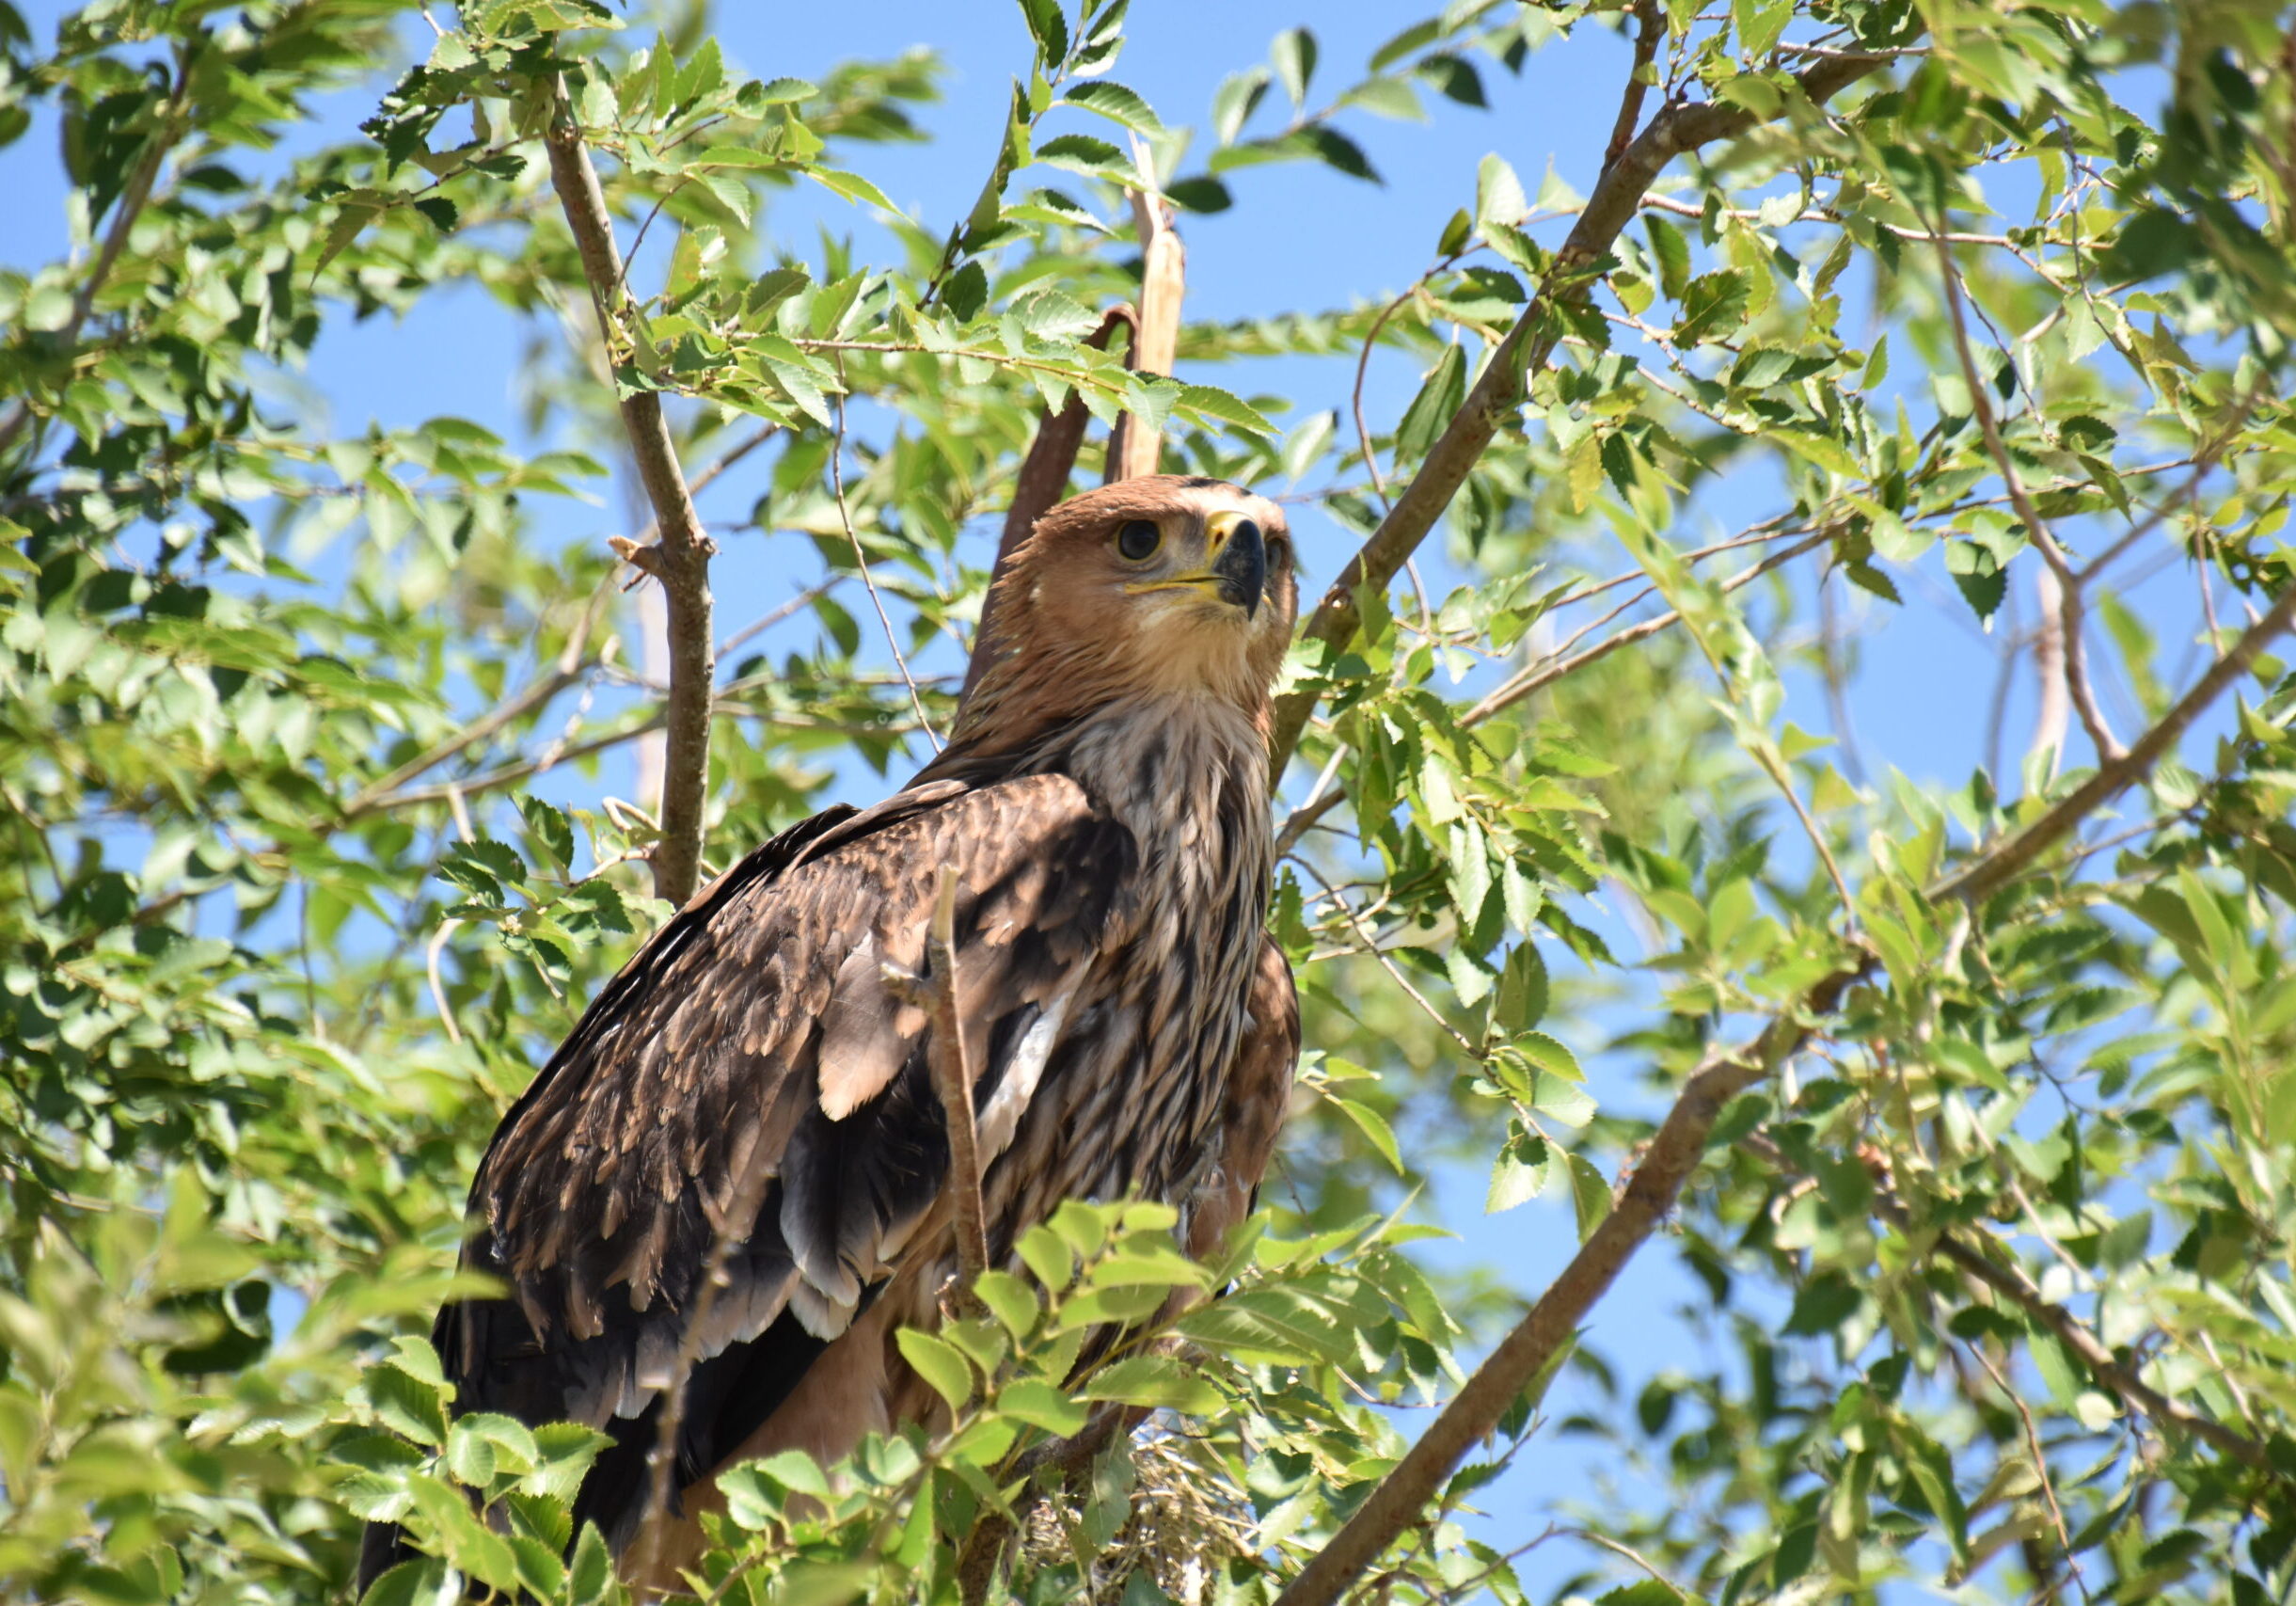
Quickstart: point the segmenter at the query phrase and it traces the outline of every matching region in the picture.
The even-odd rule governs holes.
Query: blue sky
[[[1375,187],[1319,167],[1259,167],[1229,175],[1233,210],[1184,219],[1191,317],[1232,319],[1386,299],[1422,271],[1447,216],[1473,201],[1477,163],[1489,151],[1503,153],[1533,190],[1547,167],[1583,191],[1591,185],[1615,111],[1626,50],[1609,31],[1594,25],[1531,56],[1520,79],[1484,60],[1487,112],[1428,97],[1433,120],[1408,124],[1352,114],[1343,121],[1387,181]],[[904,211],[938,233],[973,199],[1005,117],[1009,75],[1025,65],[1028,43],[1016,5],[872,0],[849,6],[722,5],[716,30],[730,63],[761,77],[819,75],[835,62],[930,45],[948,64],[944,101],[921,112],[930,143],[870,149],[861,166]],[[473,287],[430,296],[410,318],[331,326],[295,390],[336,430],[408,425],[449,411],[523,438],[514,378],[532,331]],[[1995,657],[1931,553],[1897,612],[1851,592],[1862,670],[1847,699],[1868,762],[1957,785],[1979,760]],[[1115,77],[1145,95],[1168,123],[1202,123],[1222,75],[1260,60],[1276,32],[1306,22],[1322,41],[1321,88],[1343,85],[1378,43],[1422,13],[1411,7],[1278,0],[1137,0]],[[1645,1375],[1668,1366],[1702,1367],[1691,1332],[1671,1313],[1691,1290],[1662,1238],[1631,1267],[1597,1314],[1591,1339],[1620,1370],[1629,1402]],[[1444,1256],[1484,1264],[1527,1296],[1540,1289],[1576,1247],[1567,1205],[1540,1201],[1496,1219],[1482,1217],[1481,1172],[1443,1177],[1434,1212],[1463,1236]],[[67,246],[52,120],[0,154],[0,262],[27,267]],[[1570,1439],[1548,1439],[1484,1495],[1490,1536],[1526,1538],[1544,1525],[1559,1500],[1589,1498],[1596,1467]],[[730,630],[782,600],[818,572],[809,541],[752,535],[731,545],[716,574],[721,628]],[[1241,392],[1278,390],[1297,400],[1296,420],[1346,403],[1353,359],[1239,363],[1196,375]],[[890,254],[890,239],[835,199],[808,187],[775,202],[770,224],[784,239],[809,246],[817,223],[854,233],[860,260]],[[1772,480],[1755,471],[1704,499],[1681,534],[1686,544],[1771,512]],[[2173,564],[2137,596],[2175,671],[2193,621],[2188,583]],[[1415,364],[1387,353],[1375,358],[1364,401],[1374,424],[1396,418],[1418,383]],[[1353,542],[1317,510],[1301,508],[1296,522],[1311,584],[1343,564]],[[617,486],[597,509],[553,508],[546,537],[594,542],[621,530],[625,499]],[[1624,1068],[1595,1054],[1607,1025],[1550,1022],[1596,1067],[1597,1091],[1625,1104]],[[703,502],[705,517],[737,517],[765,483],[763,459],[727,475]],[[1583,1565],[1586,1556],[1551,1545],[1524,1564],[1534,1597]],[[1815,685],[1790,676],[1787,717],[1812,731],[1832,726]],[[371,109],[381,84],[328,106],[329,136],[340,136]],[[2107,709],[2125,738],[2138,722],[2117,674],[2104,674]],[[2031,723],[2032,697],[2020,679],[2006,722],[2013,760]],[[1555,1415],[1600,1404],[1589,1388],[1565,1378],[1549,1404]],[[839,788],[860,800],[882,791],[883,782],[852,765]],[[40,0],[24,8],[37,37],[50,34],[58,8]],[[1440,552],[1423,564],[1438,593],[1460,577]],[[600,787],[568,777],[569,787],[628,793],[627,775],[609,771]],[[984,562],[994,532],[974,534]],[[667,253],[667,230],[647,249]]]

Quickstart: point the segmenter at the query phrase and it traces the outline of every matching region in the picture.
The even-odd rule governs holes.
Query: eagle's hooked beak
[[[1205,565],[1201,570],[1126,586],[1131,595],[1179,589],[1193,590],[1244,610],[1247,619],[1254,617],[1264,596],[1267,568],[1265,542],[1258,524],[1243,512],[1225,511],[1210,516],[1205,522]]]
[[[1257,523],[1243,513],[1230,511],[1214,514],[1206,520],[1208,570],[1221,598],[1243,608],[1248,618],[1254,617],[1264,594],[1267,567],[1264,539]]]

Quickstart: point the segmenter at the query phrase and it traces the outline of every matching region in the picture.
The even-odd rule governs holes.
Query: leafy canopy
[[[945,723],[995,524],[1044,410],[1162,427],[1170,466],[1281,490],[1367,546],[1295,654],[1275,930],[1301,972],[1311,1050],[1266,1211],[1217,1267],[1179,1258],[1160,1206],[1075,1203],[1031,1234],[966,1318],[899,1341],[952,1420],[875,1439],[844,1470],[784,1455],[734,1473],[704,1581],[726,1600],[957,1599],[1001,1511],[1022,1528],[1001,1588],[1029,1599],[1546,1599],[1872,1598],[1895,1580],[2006,1598],[2276,1600],[2295,1582],[2296,1027],[2288,625],[2296,17],[2258,0],[1458,1],[1345,71],[1297,27],[1182,123],[1120,82],[1125,0],[1022,0],[1005,125],[966,209],[905,216],[866,172],[937,90],[929,54],[848,65],[812,82],[736,72],[695,8],[628,12],[588,0],[92,3],[40,38],[0,3],[0,144],[60,128],[73,247],[0,282],[0,1594],[45,1600],[323,1599],[347,1578],[360,1519],[400,1520],[421,1550],[372,1599],[613,1598],[605,1550],[568,1516],[594,1434],[452,1412],[420,1324],[451,1292],[463,1185],[500,1109],[665,906],[646,880],[662,692],[627,576],[597,538],[627,397],[664,396],[687,477],[750,497],[715,533],[769,541],[798,600],[719,633],[705,861],[721,867],[820,801],[847,758],[898,775]],[[1618,132],[1599,167],[1526,184],[1545,152],[1505,127],[1400,294],[1182,331],[1177,378],[1141,374],[1085,338],[1139,283],[1130,190],[1201,214],[1261,202],[1290,163],[1361,181],[1363,228],[1381,228],[1384,118],[1472,118],[1534,55],[1621,66]],[[338,427],[282,398],[324,331],[474,283],[531,334],[530,439],[440,414],[415,429]],[[1846,708],[1945,608],[1983,626],[2003,686],[1974,775],[1930,785]],[[1461,1386],[1528,1296],[1428,1250],[1463,1169],[1494,1214],[1568,1204],[1587,1246],[1507,1347],[1495,1406]],[[1692,1274],[1680,1364],[1630,1378],[1576,1330],[1638,1248]],[[552,192],[552,130],[593,157],[631,272],[601,287]],[[1616,1487],[1529,1516],[1499,1479],[1566,1438]],[[801,184],[849,212],[814,246],[768,226]],[[1063,1454],[1115,1406],[1159,1410],[1150,1433]],[[1454,1442],[1415,1486],[1404,1455],[1440,1401]],[[1370,352],[1420,374],[1400,406],[1362,389]],[[1291,393],[1243,394],[1223,365],[1267,357]],[[1078,1375],[1086,1330],[1116,1319],[1132,1336]],[[1726,539],[1695,535],[1714,509],[1759,505]]]

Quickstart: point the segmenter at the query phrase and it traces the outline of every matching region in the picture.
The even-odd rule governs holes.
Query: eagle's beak
[[[1230,511],[1212,515],[1206,522],[1208,568],[1222,599],[1244,608],[1247,618],[1254,617],[1264,594],[1267,567],[1264,539],[1258,524],[1244,514]]]
[[[1134,595],[1176,589],[1194,590],[1244,610],[1247,619],[1254,617],[1264,596],[1267,568],[1265,542],[1258,524],[1243,513],[1227,511],[1211,515],[1206,521],[1206,564],[1203,570],[1126,586],[1126,592]]]

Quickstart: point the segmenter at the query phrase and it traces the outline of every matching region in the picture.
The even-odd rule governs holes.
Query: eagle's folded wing
[[[468,1264],[503,1279],[511,1297],[451,1307],[439,1321],[441,1357],[461,1389],[457,1408],[505,1410],[532,1421],[569,1416],[629,1436],[685,1356],[710,1363],[691,1379],[681,1460],[700,1469],[763,1418],[884,1275],[941,1189],[948,1162],[943,1119],[926,1067],[926,1016],[889,990],[882,967],[920,973],[940,867],[957,867],[959,1003],[983,1102],[1024,1102],[1028,1088],[998,1086],[1018,1060],[1030,1086],[1047,1047],[1031,1032],[1122,933],[1138,853],[1132,837],[1068,777],[1039,774],[978,788],[935,783],[864,812],[831,811],[776,838],[698,897],[611,982],[502,1124],[474,1181]],[[725,1284],[705,1300],[697,1285],[720,1232],[733,1235]],[[736,1402],[735,1421],[705,1422],[712,1403]]]

